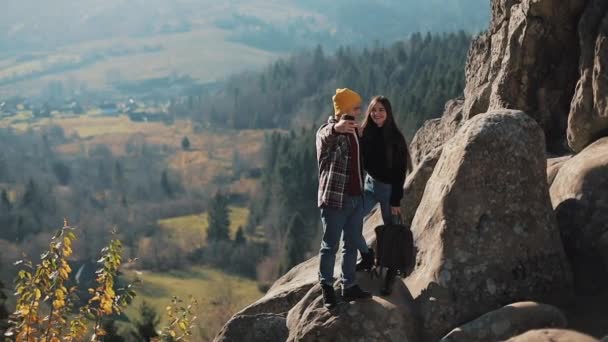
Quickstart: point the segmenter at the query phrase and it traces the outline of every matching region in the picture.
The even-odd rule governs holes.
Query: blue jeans
[[[363,217],[363,196],[355,197],[345,196],[344,201],[344,205],[342,209],[330,208],[321,208],[321,218],[324,231],[321,245],[320,254],[319,279],[322,284],[333,285],[334,279],[334,270],[336,255],[339,245],[341,236],[343,236],[344,243],[342,252],[343,256],[341,267],[341,282],[344,289],[355,285],[356,281],[356,268],[358,243],[362,235]]]
[[[368,215],[379,202],[380,208],[384,224],[392,224],[392,217],[390,199],[392,189],[391,185],[376,180],[369,175],[367,175],[365,180],[364,191],[364,217]],[[370,250],[365,240],[361,234],[358,244],[358,248],[361,253],[366,253]]]

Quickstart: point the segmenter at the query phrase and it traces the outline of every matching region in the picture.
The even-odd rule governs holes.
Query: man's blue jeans
[[[347,288],[356,284],[356,268],[358,245],[362,235],[363,217],[363,196],[353,197],[345,196],[344,201],[344,205],[342,209],[330,208],[321,208],[321,218],[324,231],[320,252],[319,278],[321,283],[333,286],[334,278],[334,267],[341,236],[343,235],[344,244],[342,252],[343,256],[341,267],[342,276],[341,281],[343,288]]]

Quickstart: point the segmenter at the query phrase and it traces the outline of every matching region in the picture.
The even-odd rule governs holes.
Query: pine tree
[[[118,333],[118,329],[115,323],[115,318],[110,318],[112,319],[105,319],[102,323],[102,328],[105,333],[103,337],[103,342],[125,342],[126,339]]]
[[[211,200],[208,212],[209,223],[207,237],[208,242],[229,241],[229,230],[230,222],[227,198],[218,192]]]
[[[59,183],[64,186],[69,184],[71,178],[71,174],[69,166],[60,161],[53,164],[53,171]]]
[[[0,206],[5,209],[9,211],[12,207],[10,200],[7,192],[5,188],[4,190],[3,188],[2,193],[0,196]]]
[[[301,262],[305,259],[310,249],[311,244],[309,231],[305,225],[300,215],[294,214],[291,219],[288,228],[287,239],[286,254],[284,263],[285,269],[289,269]]]
[[[186,136],[184,136],[181,142],[182,149],[186,151],[189,150],[191,146],[189,138]]]
[[[160,317],[154,308],[147,302],[143,301],[139,308],[139,313],[140,317],[134,321],[134,329],[131,334],[134,339],[141,341],[150,342],[154,338],[159,336],[157,332],[160,321]]]
[[[168,171],[166,170],[164,170],[161,177],[161,189],[163,190],[164,194],[168,196],[172,196],[173,194],[173,190],[168,177]]]
[[[242,245],[246,244],[247,240],[242,226],[239,226],[239,227],[236,233],[235,238],[234,240],[237,245]]]

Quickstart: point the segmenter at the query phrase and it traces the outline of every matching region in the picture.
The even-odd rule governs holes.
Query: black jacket
[[[395,136],[392,143],[387,144],[380,128],[369,126],[361,140],[364,169],[370,176],[379,181],[391,185],[391,191],[390,204],[394,207],[398,207],[403,197],[403,188],[406,175],[407,165],[407,146],[405,140],[401,134]]]

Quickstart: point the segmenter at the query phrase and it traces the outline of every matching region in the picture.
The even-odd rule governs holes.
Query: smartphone
[[[342,118],[344,120],[353,121],[355,120],[354,116],[347,114],[345,115],[343,115]]]

